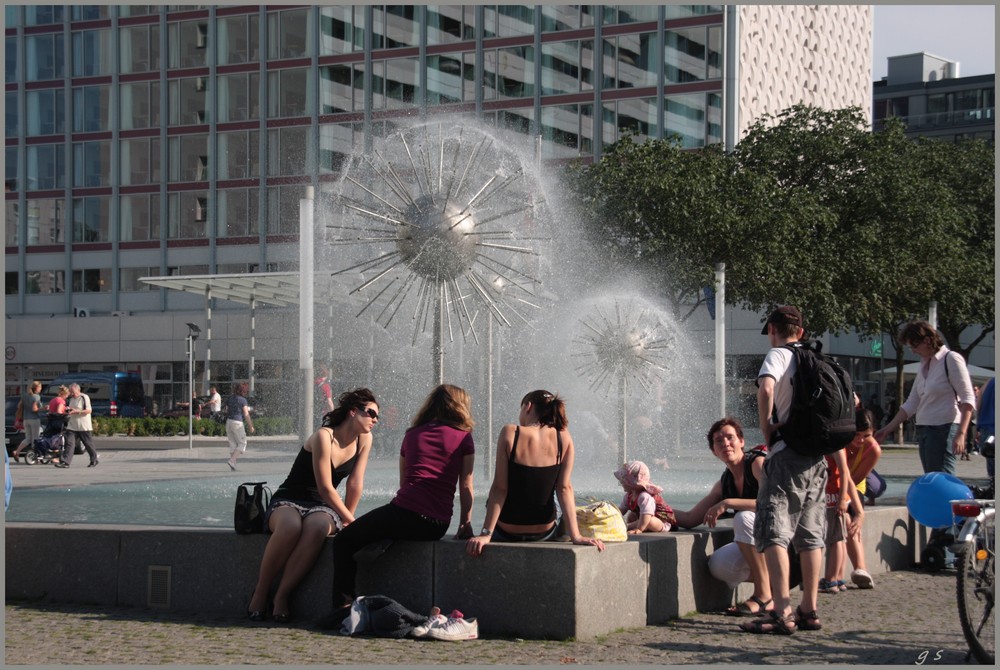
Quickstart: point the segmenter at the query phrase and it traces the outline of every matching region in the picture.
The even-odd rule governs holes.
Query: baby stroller
[[[35,439],[33,444],[26,448],[22,454],[26,463],[32,465],[38,462],[45,464],[51,463],[53,459],[60,456],[65,443],[65,439],[62,432],[58,432],[48,437],[40,437]]]

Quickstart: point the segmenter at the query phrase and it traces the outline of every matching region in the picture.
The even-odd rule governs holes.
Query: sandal
[[[828,580],[824,578],[820,580],[818,591],[822,593],[832,594],[836,594],[840,592],[839,586],[836,580]]]
[[[773,610],[768,610],[765,617],[742,623],[738,626],[745,632],[756,634],[768,634],[772,633],[782,635],[790,635],[795,632],[797,626],[794,615],[790,615],[786,617],[780,615]]]
[[[805,613],[800,606],[796,608],[795,616],[795,624],[801,629],[806,630],[818,630],[822,629],[822,625],[820,621],[816,609]]]
[[[771,611],[766,608],[771,604],[772,600],[763,601],[753,594],[747,601],[730,607],[725,610],[725,615],[730,616],[742,617],[759,616]],[[759,609],[755,610],[750,609],[748,604],[751,600],[759,605]]]

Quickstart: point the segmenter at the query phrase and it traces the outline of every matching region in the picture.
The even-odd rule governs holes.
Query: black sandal
[[[746,602],[742,602],[726,609],[724,613],[728,616],[740,617],[761,616],[770,611],[767,608],[774,600],[763,601],[753,594]],[[759,610],[750,610],[748,603],[750,600],[758,604]]]
[[[809,612],[804,612],[799,605],[795,613],[795,622],[798,628],[805,630],[818,630],[822,629],[822,625],[819,619],[817,611],[813,610]]]
[[[756,634],[769,634],[790,635],[794,633],[797,627],[794,614],[784,617],[778,614],[773,610],[769,610],[765,617],[746,622],[739,625],[740,629],[746,632]]]

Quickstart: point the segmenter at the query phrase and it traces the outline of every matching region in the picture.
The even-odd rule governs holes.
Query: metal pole
[[[938,306],[936,301],[930,300],[928,308],[928,321],[934,329],[937,329],[938,323]]]
[[[299,325],[300,336],[299,349],[299,363],[302,374],[304,399],[302,416],[303,420],[299,433],[303,444],[311,432],[313,421],[313,397],[314,336],[314,189],[311,185],[306,187],[306,197],[300,199],[300,223],[299,244],[300,274]]]
[[[444,320],[444,283],[438,284],[438,286],[434,316],[434,329],[432,351],[432,363],[434,370],[436,385],[443,384],[444,370],[443,336]]]
[[[619,421],[620,435],[619,458],[619,464],[627,463],[627,416],[626,381],[623,376],[619,381],[619,395],[621,399],[621,403],[619,406]]]
[[[720,393],[720,416],[724,418],[727,414],[726,409],[725,347],[725,263],[717,263],[715,267],[715,278],[716,282],[714,300],[715,298],[715,361],[716,383],[718,384]]]
[[[189,434],[189,450],[193,450],[193,422],[194,378],[194,359],[195,341],[192,334],[187,335],[188,349],[189,400],[188,404]]]
[[[483,467],[484,476],[486,481],[490,481],[490,466],[492,459],[493,413],[493,366],[494,362],[493,347],[493,318],[491,314],[487,313],[487,344],[488,358],[487,381],[487,435],[485,455]]]
[[[211,381],[211,329],[212,325],[211,290],[211,286],[206,286],[205,292],[206,306],[206,354],[204,378],[205,388],[206,393],[208,385]]]

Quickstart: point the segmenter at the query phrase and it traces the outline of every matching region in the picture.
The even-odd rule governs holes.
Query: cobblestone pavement
[[[938,665],[965,664],[966,645],[957,614],[954,570],[935,574],[907,570],[878,576],[874,591],[853,589],[834,595],[821,594],[820,615],[824,628],[820,632],[800,631],[789,637],[744,634],[735,627],[739,620],[713,613],[693,614],[666,624],[623,630],[586,641],[536,641],[489,637],[489,622],[480,621],[481,639],[458,643],[405,639],[348,638],[322,632],[306,621],[288,626],[251,624],[239,618],[186,615],[141,609],[22,603],[7,603],[5,610],[5,665],[207,664],[298,665],[321,664],[356,665],[537,665],[578,664],[595,665],[840,664],[863,665],[879,664]]]

